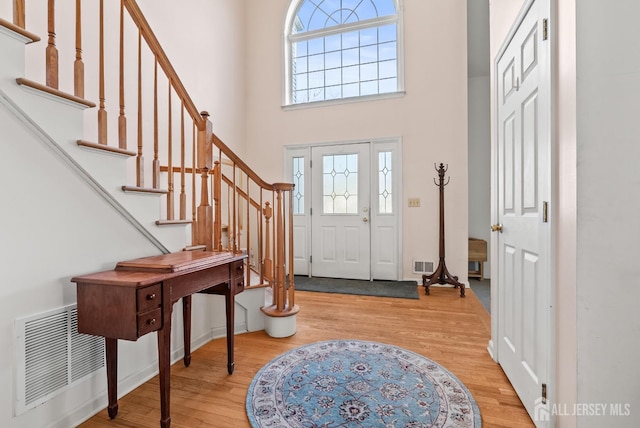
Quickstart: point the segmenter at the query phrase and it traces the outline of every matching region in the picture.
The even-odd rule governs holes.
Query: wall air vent
[[[433,273],[433,262],[415,260],[414,258],[413,263],[413,273],[421,274],[428,273]]]
[[[74,304],[42,314],[16,320],[14,324],[16,341],[16,406],[15,410],[16,416],[45,402],[79,380],[105,366],[104,340],[102,338],[78,333],[77,328],[77,306]]]

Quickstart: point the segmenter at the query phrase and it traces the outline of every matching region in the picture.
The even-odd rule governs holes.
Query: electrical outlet
[[[409,198],[408,201],[408,206],[411,207],[420,207],[420,198]]]

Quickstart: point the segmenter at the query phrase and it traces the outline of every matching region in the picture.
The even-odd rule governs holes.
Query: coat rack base
[[[433,284],[449,284],[454,285],[454,288],[460,288],[460,297],[465,297],[465,284],[458,281],[458,276],[451,275],[447,269],[445,261],[441,258],[435,271],[429,275],[423,274],[422,277],[423,285],[425,288],[425,294],[430,296],[430,286]]]

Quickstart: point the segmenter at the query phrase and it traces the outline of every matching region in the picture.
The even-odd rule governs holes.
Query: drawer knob
[[[148,319],[147,322],[148,325],[154,325],[156,323],[156,319],[154,318],[150,319]]]
[[[147,295],[147,300],[154,300],[156,298],[156,294],[154,293],[150,294]]]

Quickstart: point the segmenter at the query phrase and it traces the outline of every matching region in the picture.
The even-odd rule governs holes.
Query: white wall
[[[490,121],[490,81],[489,76],[468,78],[468,87],[469,111],[468,118],[469,122],[468,153],[469,193],[469,237],[486,240],[488,247],[488,260],[484,264],[484,278],[491,278],[490,236],[491,212],[491,144]]]
[[[283,161],[283,146],[288,145],[346,141],[401,136],[403,147],[403,271],[404,278],[420,278],[412,273],[411,259],[438,261],[438,191],[432,180],[437,176],[433,163],[448,163],[451,180],[445,191],[446,209],[447,267],[462,280],[467,280],[467,217],[467,106],[466,1],[427,2],[420,0],[404,0],[405,82],[406,94],[399,98],[290,110],[282,110],[283,54],[283,27],[290,0],[247,0],[245,28],[247,32],[247,162],[268,181],[282,181]],[[407,197],[420,197],[421,208],[407,208]]]
[[[633,413],[632,418],[578,418],[578,427],[616,426],[623,427],[637,426],[640,410],[640,377],[628,374],[636,373],[640,350],[640,317],[638,313],[640,290],[635,284],[640,276],[640,265],[637,260],[640,235],[640,169],[637,164],[640,157],[640,105],[637,98],[640,91],[640,31],[636,18],[640,15],[640,2],[630,0],[612,2],[576,1],[577,119],[577,326],[578,377],[577,393],[579,402],[630,403]]]
[[[138,3],[198,109],[209,111],[214,131],[233,151],[244,157],[246,125],[244,118],[245,110],[245,46],[246,29],[243,25],[245,9],[245,1],[211,0],[190,0],[179,6],[172,0],[139,0]]]

